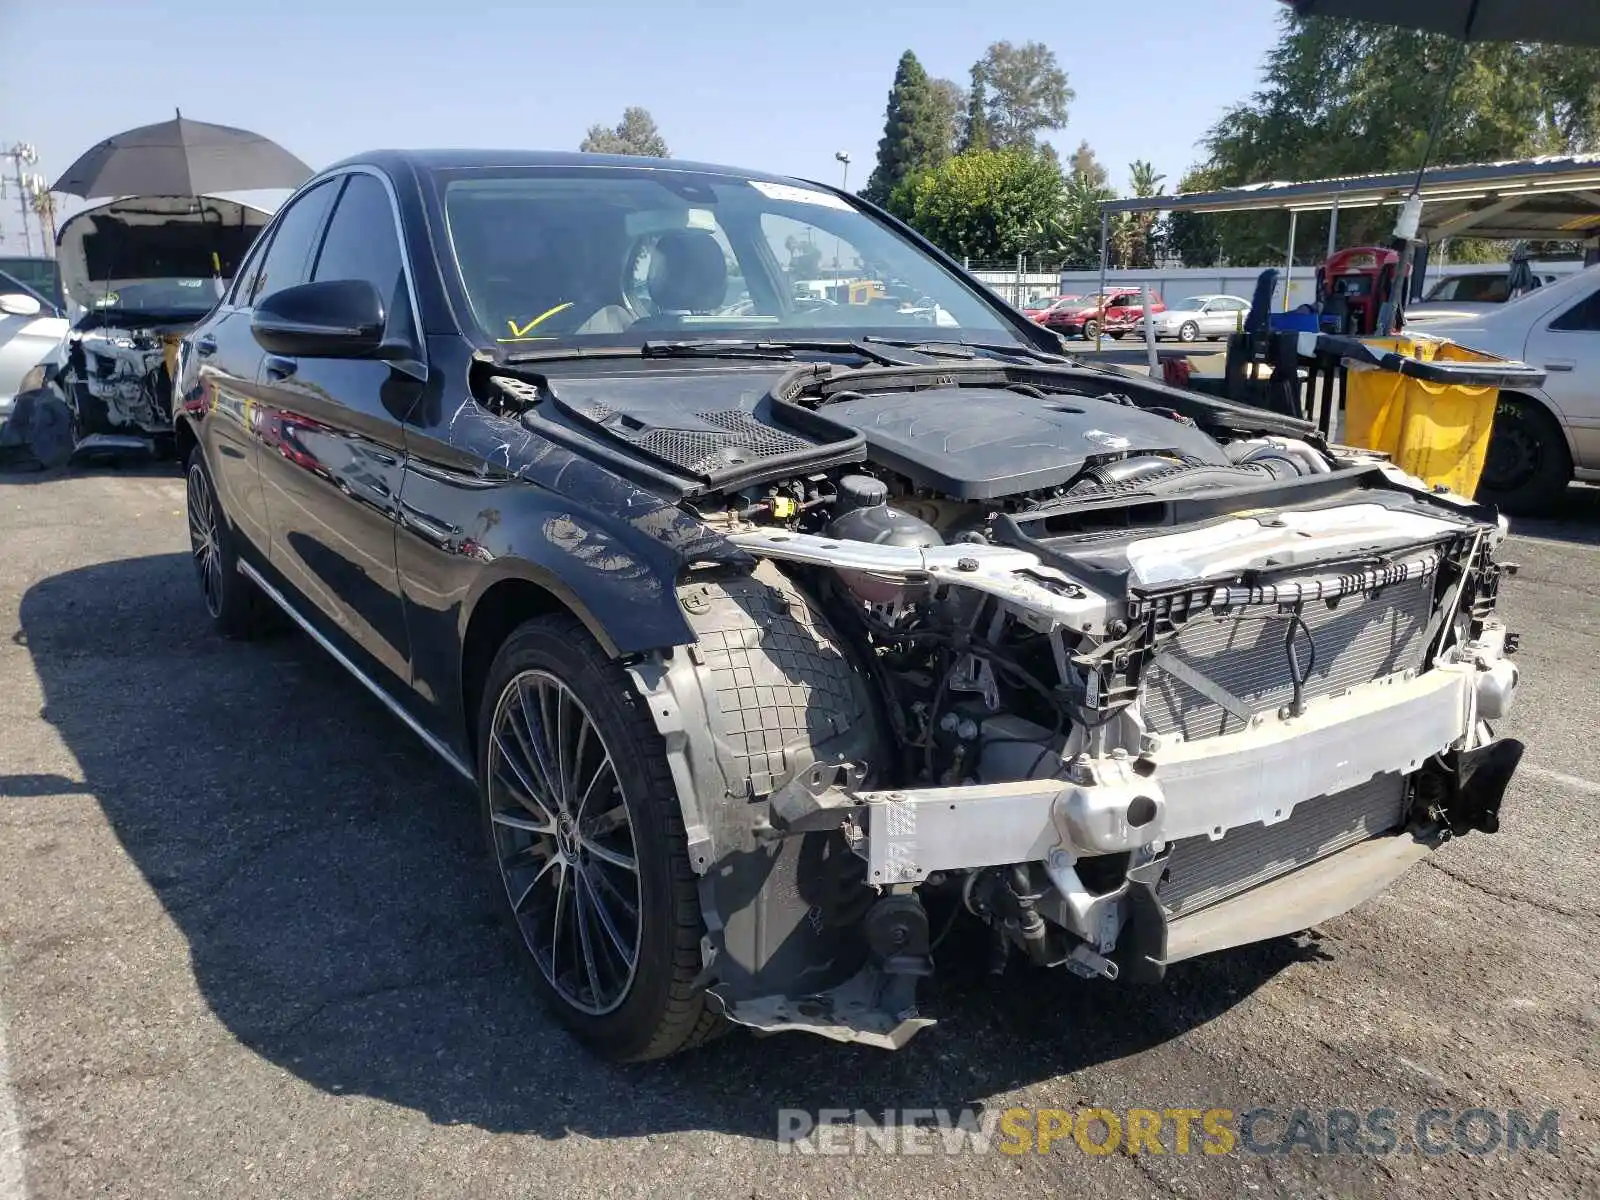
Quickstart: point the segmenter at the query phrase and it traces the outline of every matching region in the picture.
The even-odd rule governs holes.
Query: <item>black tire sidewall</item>
[[[1180,326],[1178,333],[1178,340],[1185,342],[1193,342],[1198,340],[1198,326],[1193,322],[1186,322]]]
[[[519,958],[552,1013],[580,1039],[607,1058],[625,1060],[644,1054],[670,1003],[677,930],[674,920],[673,855],[687,856],[681,837],[670,828],[657,791],[666,766],[660,741],[640,736],[639,718],[649,719],[622,670],[608,661],[576,619],[538,618],[520,625],[503,644],[491,667],[480,705],[476,738],[481,822],[500,903],[500,913],[514,937]],[[504,690],[520,673],[541,668],[560,679],[584,705],[611,754],[633,829],[634,848],[640,874],[641,930],[638,965],[626,1000],[609,1014],[593,1015],[572,1007],[548,981],[528,947],[504,889],[490,815],[487,781],[490,735]]]
[[[218,633],[231,638],[248,638],[255,633],[260,623],[255,589],[238,570],[238,556],[234,534],[200,447],[195,446],[186,464],[186,482],[197,473],[208,494],[213,510],[220,563],[219,610],[213,614],[207,605],[207,614]],[[206,603],[196,562],[196,583],[202,590],[202,604]],[[185,509],[189,502],[186,488]]]
[[[1534,515],[1546,512],[1556,505],[1564,494],[1571,477],[1571,462],[1561,425],[1537,403],[1519,398],[1503,397],[1496,415],[1492,439],[1519,427],[1537,441],[1538,457],[1531,477],[1511,488],[1501,491],[1481,479],[1476,498],[1481,502],[1494,504],[1509,513]],[[1491,439],[1490,453],[1494,454],[1494,443]]]

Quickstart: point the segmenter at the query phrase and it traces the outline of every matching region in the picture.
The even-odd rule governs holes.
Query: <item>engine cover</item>
[[[1119,402],[1068,395],[1034,397],[1003,388],[951,387],[865,396],[828,404],[825,416],[864,435],[870,459],[955,499],[981,500],[1058,486],[1074,478],[1090,458],[1111,454],[1171,452],[1206,463],[1225,464],[1229,461],[1217,442],[1193,426]]]

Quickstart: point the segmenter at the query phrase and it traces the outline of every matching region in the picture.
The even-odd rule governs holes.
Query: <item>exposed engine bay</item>
[[[959,920],[984,926],[995,972],[1012,956],[1106,980],[1157,980],[1173,961],[1305,929],[1361,903],[1450,836],[1493,829],[1521,744],[1492,736],[1516,689],[1515,641],[1494,615],[1505,526],[1493,511],[1430,488],[1368,452],[1327,445],[1308,424],[1102,369],[977,361],[840,370],[807,364],[760,388],[745,374],[684,371],[681,388],[663,390],[662,373],[492,379],[493,404],[531,428],[662,488],[744,555],[742,567],[689,565],[678,596],[696,641],[629,666],[666,743],[705,916],[704,980],[735,1022],[897,1047],[930,1020],[917,1009],[917,982],[933,972],[943,935]]]
[[[172,439],[171,393],[180,338],[213,308],[269,215],[249,205],[210,197],[128,197],[78,212],[62,226],[57,243],[64,289],[75,314],[65,342],[44,362],[39,387],[18,396],[18,416],[28,428],[11,431],[11,442],[25,444],[44,466],[59,465],[76,453],[140,453],[164,449]]]

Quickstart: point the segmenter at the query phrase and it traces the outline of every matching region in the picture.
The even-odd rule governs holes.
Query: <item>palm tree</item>
[[[31,208],[40,219],[41,231],[47,235],[45,243],[46,255],[52,254],[57,235],[56,222],[56,206],[53,193],[47,189],[42,176],[36,176],[31,192]]]
[[[1112,238],[1121,267],[1130,269],[1149,268],[1156,266],[1157,253],[1164,231],[1158,214],[1153,212],[1125,213],[1119,219]],[[1164,175],[1157,173],[1150,161],[1136,160],[1130,166],[1130,189],[1134,197],[1146,198],[1164,195]]]

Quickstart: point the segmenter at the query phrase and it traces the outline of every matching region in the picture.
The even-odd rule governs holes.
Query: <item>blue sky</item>
[[[0,41],[8,67],[0,78],[0,145],[27,139],[40,149],[39,171],[51,179],[94,142],[123,128],[168,119],[175,105],[192,118],[253,129],[277,140],[315,167],[373,146],[500,146],[574,149],[591,122],[613,123],[628,103],[649,107],[676,155],[837,181],[836,150],[849,152],[853,185],[870,170],[895,64],[903,49],[912,48],[930,72],[965,82],[970,65],[992,40],[1043,41],[1054,49],[1077,94],[1066,129],[1049,137],[1066,154],[1086,137],[1121,188],[1134,157],[1151,159],[1172,185],[1195,157],[1195,142],[1223,110],[1252,91],[1281,6],[1273,0],[1136,0],[1132,3],[1008,3],[938,0],[809,0],[803,3],[631,0],[515,4],[468,0],[278,0],[274,3],[142,0],[0,0]],[[21,239],[14,194],[0,206],[1,248],[17,253]]]

